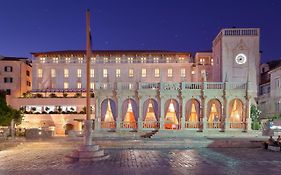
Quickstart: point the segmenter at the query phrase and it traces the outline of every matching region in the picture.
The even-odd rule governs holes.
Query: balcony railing
[[[207,128],[212,128],[217,129],[221,128],[221,122],[208,122],[207,124]]]
[[[165,83],[160,83],[161,90],[180,90],[180,83],[169,83],[163,82]]]
[[[113,129],[116,128],[116,122],[106,122],[102,121],[101,124],[101,128]]]
[[[136,122],[121,122],[120,125],[121,128],[133,129],[137,129],[137,127],[138,127]]]
[[[209,89],[215,90],[213,89],[220,89],[218,90],[224,89],[224,83],[218,83],[208,82],[206,85],[208,90]]]
[[[139,83],[139,89],[159,89],[160,85],[159,84],[161,83]]]
[[[146,121],[146,123],[144,120],[143,124],[143,128],[159,128],[160,126],[159,122],[155,121],[157,122],[150,122]]]
[[[202,85],[202,83],[198,82],[199,83],[194,83],[182,82],[181,85],[181,89],[185,89],[188,90],[193,89],[195,90],[198,89],[196,90],[201,89]]]
[[[200,122],[199,121],[197,122],[186,122],[185,124],[185,128],[200,128]]]
[[[233,129],[243,129],[245,125],[245,123],[241,122],[234,122],[230,123],[230,128]]]

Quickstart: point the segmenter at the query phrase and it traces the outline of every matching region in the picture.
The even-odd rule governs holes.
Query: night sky
[[[91,23],[93,42],[93,49],[105,50],[109,49],[114,50],[118,49],[125,50],[166,50],[191,52],[211,50],[211,45],[212,41],[221,28],[242,27],[256,27],[261,28],[261,42],[262,60],[264,61],[281,58],[281,0],[1,0],[0,5],[0,55],[9,56],[30,57],[30,52],[78,49],[85,49],[85,12],[88,7],[91,11]]]

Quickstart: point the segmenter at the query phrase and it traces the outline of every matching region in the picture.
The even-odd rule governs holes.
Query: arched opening
[[[159,116],[157,115],[158,113],[158,105],[157,101],[151,98],[147,100],[146,100],[143,105],[143,128],[159,128]]]
[[[165,106],[165,113],[164,128],[167,129],[179,129],[180,125],[179,124],[179,105],[176,99],[170,99],[166,101]]]
[[[137,127],[138,112],[138,108],[137,104],[135,100],[131,98],[129,98],[123,102],[122,109],[122,121],[121,127],[126,128],[131,128],[136,129]]]
[[[200,105],[199,101],[195,99],[190,99],[192,100],[187,101],[186,106],[186,114],[185,118],[186,122],[186,128],[199,128],[200,114]]]
[[[116,105],[114,101],[111,99],[110,98],[103,100],[103,102],[101,104],[101,127],[104,128],[109,128],[111,129],[116,128],[116,118],[117,114],[116,109]]]
[[[68,135],[70,131],[74,130],[74,126],[75,125],[68,123],[64,126],[65,130],[65,135]]]
[[[208,128],[220,128],[221,126],[221,113],[222,115],[221,105],[220,101],[217,99],[213,99],[208,102],[208,107],[207,111],[208,110],[207,114]]]
[[[233,99],[235,100],[230,101],[229,106],[229,116],[230,128],[243,128],[243,105],[242,101],[238,99]]]

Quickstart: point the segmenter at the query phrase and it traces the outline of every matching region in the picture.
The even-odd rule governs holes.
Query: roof
[[[119,55],[124,54],[178,54],[191,55],[191,53],[189,52],[181,52],[171,51],[153,50],[92,50],[93,54],[121,54]],[[40,56],[44,56],[49,55],[47,56],[58,55],[82,55],[86,54],[86,51],[84,50],[64,50],[62,51],[56,51],[38,52],[32,52],[31,54],[36,57]]]
[[[19,61],[28,60],[28,58],[18,57],[0,57],[0,61],[1,60],[5,61],[3,60],[8,61]]]

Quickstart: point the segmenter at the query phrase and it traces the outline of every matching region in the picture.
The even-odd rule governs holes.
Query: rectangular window
[[[160,69],[158,68],[156,68],[154,72],[155,73],[155,77],[160,77]]]
[[[129,83],[129,90],[132,90],[133,88],[133,84],[131,83]]]
[[[129,69],[129,73],[128,71],[129,77],[133,77],[134,75],[134,70],[133,69]]]
[[[200,64],[204,65],[205,63],[205,59],[204,58],[200,58]]]
[[[11,89],[6,89],[6,93],[7,95],[11,95]]]
[[[65,63],[70,63],[70,58],[65,58]]]
[[[13,71],[13,67],[11,66],[6,66],[4,69],[5,72],[12,72]]]
[[[170,68],[168,70],[168,77],[173,77],[173,70],[174,69]]]
[[[64,82],[64,89],[68,89],[69,87],[69,83],[68,82]]]
[[[185,68],[181,68],[180,71],[180,76],[183,77],[181,78],[186,77],[186,72]]]
[[[77,76],[78,78],[82,77],[82,70],[81,69],[77,69]]]
[[[51,69],[51,76],[52,78],[56,77],[56,69]]]
[[[46,58],[42,57],[41,59],[40,57],[40,62],[43,63],[45,63]]]
[[[179,57],[179,61],[180,63],[184,62],[184,57]]]
[[[141,63],[146,63],[146,57],[141,57]]]
[[[90,69],[90,76],[92,79],[95,75],[95,73],[94,69]]]
[[[211,60],[211,65],[215,64],[214,63],[214,60],[212,58]]]
[[[116,69],[116,77],[120,77],[121,75],[121,70],[120,69]]]
[[[159,62],[159,58],[158,57],[154,57],[153,60],[154,63],[158,63]]]
[[[77,84],[77,88],[80,89],[82,88],[82,86],[81,82],[78,82]]]
[[[27,76],[30,76],[30,71],[27,70],[26,73]]]
[[[116,57],[115,59],[116,63],[121,63],[121,58],[120,57]]]
[[[90,83],[90,88],[92,89],[96,88],[95,87],[94,83]]]
[[[12,83],[13,82],[13,78],[11,77],[4,77],[4,83]]]
[[[107,63],[108,62],[108,58],[106,57],[104,57],[103,61],[104,59],[104,63]]]
[[[42,69],[39,68],[37,71],[37,76],[40,78],[42,78],[43,73]]]
[[[58,63],[58,58],[56,57],[53,58],[53,63]]]
[[[92,63],[96,63],[96,57],[91,57],[91,61]]]
[[[166,63],[170,63],[172,58],[171,57],[167,57],[166,59]]]
[[[83,63],[83,57],[79,57],[78,59],[78,63]]]
[[[68,69],[64,69],[64,77],[67,78],[69,77],[69,70]]]
[[[141,74],[141,75],[143,78],[147,76],[147,72],[145,68],[143,68]]]
[[[133,63],[133,57],[128,57],[128,63]]]
[[[103,77],[106,78],[108,77],[108,70],[107,69],[103,69]]]

